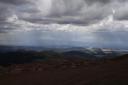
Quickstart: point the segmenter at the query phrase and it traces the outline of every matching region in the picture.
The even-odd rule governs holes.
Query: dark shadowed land
[[[106,54],[99,49],[95,49],[95,53],[93,49],[93,51],[95,55],[91,52],[86,50],[87,51],[80,50],[79,52],[78,50],[72,51],[67,50],[62,52],[44,51],[40,52],[30,51],[25,51],[23,50],[11,52],[1,52],[0,55],[0,85],[128,85],[128,56],[127,54],[123,55],[118,55],[117,57],[117,53],[113,52],[108,52],[108,54]],[[99,56],[101,55],[105,57],[103,57]],[[97,53],[100,54],[100,55],[97,55]]]

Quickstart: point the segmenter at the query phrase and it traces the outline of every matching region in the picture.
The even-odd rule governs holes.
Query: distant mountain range
[[[96,48],[83,48],[79,47],[63,48],[53,48],[37,47],[32,47],[16,46],[0,46],[0,64],[9,64],[22,63],[26,63],[36,61],[54,59],[71,59],[76,58],[80,59],[95,60],[110,59],[118,57],[125,54],[128,54],[128,52],[126,49],[125,51],[121,50],[106,49]]]
[[[75,53],[84,54],[82,53],[90,55],[95,55],[97,57],[105,57],[103,56],[110,55],[108,56],[113,55],[119,55],[128,54],[128,50],[115,49],[103,48],[91,48],[77,47],[64,47],[62,48],[56,47],[57,48],[53,47],[41,47],[27,46],[0,46],[0,52],[8,52],[23,51],[33,51],[37,52],[46,51],[52,51],[58,53],[62,53],[66,54],[71,53],[72,54],[73,53],[77,54]]]

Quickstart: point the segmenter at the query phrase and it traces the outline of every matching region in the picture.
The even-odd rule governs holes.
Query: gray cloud
[[[24,4],[30,1],[28,0],[0,0],[0,2],[5,3],[17,5],[22,4]]]
[[[96,3],[103,4],[107,4],[111,2],[113,0],[85,0],[85,2],[89,5],[95,4]]]
[[[33,0],[0,0],[0,9],[1,13],[0,15],[0,19],[5,18],[12,16],[12,14],[16,14],[20,19],[22,19],[32,22],[30,21],[34,22],[51,23],[51,22],[63,24],[83,24],[87,25],[92,24],[98,22],[106,17],[112,13],[112,8],[113,8],[118,11],[117,12],[115,15],[115,19],[120,20],[128,19],[127,18],[128,15],[127,10],[127,4],[128,4],[127,0],[69,0],[71,1],[67,0],[37,0],[36,2]],[[121,6],[124,5],[123,7]]]

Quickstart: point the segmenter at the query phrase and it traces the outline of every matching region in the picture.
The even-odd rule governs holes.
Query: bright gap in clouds
[[[128,2],[124,0],[123,2],[119,0],[112,0],[114,1],[108,0],[103,1],[99,0],[69,0],[37,0],[36,2],[33,0],[25,2],[25,1],[20,4],[20,5],[16,3],[11,3],[7,0],[9,2],[0,1],[1,3],[0,4],[5,4],[4,6],[0,6],[1,9],[0,9],[3,14],[0,14],[1,21],[0,22],[0,45],[11,45],[32,46],[55,46],[53,47],[60,46],[66,46],[83,47],[87,47],[108,48],[118,48],[127,49],[128,47],[127,42],[128,44],[128,21],[126,17],[128,13],[126,9],[128,6]],[[8,9],[6,10],[2,10],[2,7]]]

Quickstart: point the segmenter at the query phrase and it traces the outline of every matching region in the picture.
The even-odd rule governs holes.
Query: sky
[[[0,45],[26,46],[64,46],[85,47],[107,48],[113,48],[128,49],[128,9],[127,11],[128,5],[128,1],[126,0],[35,0],[0,0]]]

